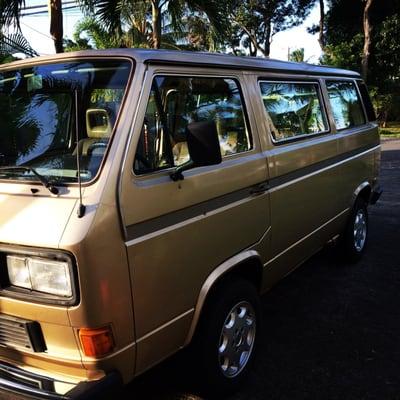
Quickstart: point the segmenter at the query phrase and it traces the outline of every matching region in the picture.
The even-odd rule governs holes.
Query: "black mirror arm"
[[[191,160],[177,167],[170,175],[170,178],[175,182],[182,180],[184,180],[184,177],[183,172],[193,168],[196,166],[194,162]]]

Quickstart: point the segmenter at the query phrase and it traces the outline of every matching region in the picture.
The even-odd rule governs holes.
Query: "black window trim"
[[[358,94],[360,98],[364,112],[365,119],[366,121],[366,125],[376,122],[377,119],[376,112],[372,103],[372,101],[373,100],[369,99],[374,110],[375,116],[376,117],[374,121],[370,120],[368,114],[364,100],[364,98],[362,94],[360,89],[360,85],[364,85],[366,89],[368,95],[369,95],[368,91],[368,87],[366,83],[365,83],[363,79],[356,79],[354,80],[357,88]]]
[[[324,83],[328,97],[327,100],[330,102],[329,93],[327,83],[333,81],[348,83],[353,83],[356,89],[357,96],[360,103],[364,118],[364,123],[359,125],[338,129],[333,113],[332,104],[330,103],[330,107],[332,111],[332,116],[336,131],[339,133],[346,131],[353,130],[363,127],[372,123],[368,119],[366,111],[362,97],[358,86],[357,81],[363,82],[362,79],[343,78],[339,77],[332,77],[334,78],[328,77],[330,78],[324,78]]]
[[[319,100],[321,106],[321,110],[327,126],[326,130],[320,132],[309,134],[296,135],[296,136],[279,140],[275,139],[271,131],[268,133],[274,146],[278,146],[283,145],[289,143],[300,141],[317,137],[331,134],[332,132],[328,111],[322,91],[322,87],[320,79],[316,80],[314,78],[301,80],[297,79],[289,79],[269,78],[265,79],[259,76],[258,82],[260,97],[265,114],[268,112],[263,102],[262,96],[261,83],[286,83],[305,84],[316,85],[318,88],[317,92]]]
[[[196,73],[192,74],[184,73],[185,74],[169,72],[156,72],[151,77],[150,91],[147,93],[146,102],[146,108],[150,96],[154,79],[158,77],[173,77],[192,78],[227,79],[231,79],[237,83],[238,88],[241,99],[243,112],[244,114],[245,126],[247,130],[251,146],[248,150],[223,156],[222,157],[222,162],[247,155],[256,150],[255,139],[251,128],[250,119],[248,115],[246,102],[246,98],[243,92],[239,75],[232,75],[200,74]],[[170,167],[160,168],[153,171],[149,171],[138,174],[135,170],[135,164],[137,147],[136,143],[135,150],[134,162],[131,169],[133,176],[137,179],[144,179],[153,177],[156,175],[168,175],[177,168],[176,166]],[[141,122],[140,126],[142,126],[144,122],[144,114]]]

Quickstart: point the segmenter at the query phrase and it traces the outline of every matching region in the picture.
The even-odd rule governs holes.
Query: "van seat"
[[[75,156],[77,151],[82,155],[86,156],[90,147],[96,143],[102,143],[107,144],[112,132],[112,128],[110,110],[100,109],[87,109],[86,114],[86,128],[87,138],[79,140],[78,144],[76,148],[73,153]],[[96,117],[96,116],[101,118],[101,123],[99,124],[93,116]]]

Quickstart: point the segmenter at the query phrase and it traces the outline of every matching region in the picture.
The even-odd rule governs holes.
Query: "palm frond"
[[[107,27],[118,34],[122,33],[121,5],[123,1],[117,0],[78,0],[81,7],[86,14],[93,17],[94,16]]]
[[[39,55],[31,46],[25,37],[19,32],[7,35],[0,34],[0,55],[6,55],[16,53],[22,53],[30,57],[34,57]]]
[[[228,17],[229,13],[227,8],[228,6],[226,2],[218,0],[187,0],[186,3],[189,9],[201,12],[207,15],[210,22],[214,29],[217,36],[222,37],[230,25]]]
[[[18,29],[20,26],[19,21],[21,13],[21,9],[25,6],[25,0],[0,0],[0,26],[6,28],[12,25],[16,26]]]

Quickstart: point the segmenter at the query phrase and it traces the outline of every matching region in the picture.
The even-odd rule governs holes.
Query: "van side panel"
[[[344,131],[338,136],[339,146],[341,153],[349,155],[341,166],[340,174],[343,177],[340,190],[338,194],[338,203],[343,207],[352,207],[354,200],[353,196],[357,188],[364,182],[369,182],[371,189],[374,184],[374,180],[377,178],[375,168],[375,160],[380,151],[380,146],[378,129],[376,124],[371,124],[363,126],[356,130]]]

